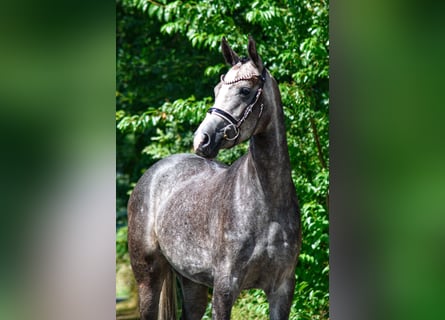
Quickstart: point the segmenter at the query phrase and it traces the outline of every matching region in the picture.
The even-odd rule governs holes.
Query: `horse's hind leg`
[[[288,320],[292,303],[294,290],[295,286],[295,279],[293,275],[291,278],[284,282],[277,288],[272,292],[266,292],[269,303],[270,309],[270,320]]]
[[[154,254],[136,262],[132,262],[133,269],[138,286],[139,296],[139,307],[141,316],[141,320],[147,320],[158,319],[159,307],[159,301],[163,283],[166,276],[166,273],[169,269],[167,262],[160,254]]]
[[[183,300],[182,305],[182,313],[181,320],[201,320],[205,312],[208,300],[208,287],[195,283],[184,277],[180,277],[181,286],[182,290],[182,296]]]
[[[240,285],[239,285],[241,277],[233,269],[228,272],[221,272],[219,276],[215,278],[213,290],[212,304],[212,319],[217,320],[230,320],[232,307],[234,303],[240,292]]]

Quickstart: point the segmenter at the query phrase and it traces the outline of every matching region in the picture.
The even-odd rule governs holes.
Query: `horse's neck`
[[[247,159],[246,165],[255,170],[248,170],[256,173],[264,193],[274,201],[281,201],[290,197],[295,193],[293,183],[291,177],[291,168],[285,130],[284,117],[278,90],[274,90],[276,97],[268,101],[264,108],[271,108],[273,111],[269,125],[265,131],[252,137],[250,141],[249,152]]]

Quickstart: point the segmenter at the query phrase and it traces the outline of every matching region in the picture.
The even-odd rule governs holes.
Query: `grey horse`
[[[296,193],[291,177],[291,168],[286,138],[283,109],[277,83],[264,66],[257,52],[255,42],[249,37],[247,58],[239,58],[223,37],[222,54],[231,67],[215,88],[215,102],[195,133],[194,142],[195,154],[179,154],[168,157],[156,163],[141,177],[133,191],[128,204],[128,242],[132,268],[138,285],[141,319],[176,320],[175,291],[176,278],[180,284],[182,297],[182,320],[202,319],[207,305],[209,287],[213,287],[212,306],[212,320],[230,320],[232,306],[243,289],[260,288],[267,294],[270,310],[270,320],[288,319],[295,286],[295,270],[301,245],[300,213]],[[229,166],[213,161],[220,149],[232,147],[250,138],[249,152]]]

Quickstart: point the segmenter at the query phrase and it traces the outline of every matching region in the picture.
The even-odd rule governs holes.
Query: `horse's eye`
[[[246,87],[244,87],[240,89],[240,92],[241,94],[246,96],[250,94],[250,89]]]

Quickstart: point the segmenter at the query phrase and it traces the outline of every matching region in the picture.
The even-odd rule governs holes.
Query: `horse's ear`
[[[262,72],[263,68],[263,64],[261,59],[258,54],[256,49],[256,45],[254,39],[249,34],[248,49],[248,53],[249,57],[254,64],[256,65],[260,72]]]
[[[233,65],[237,64],[240,60],[239,56],[232,50],[227,41],[224,36],[222,39],[222,43],[221,47],[223,55],[227,63],[233,66]]]

